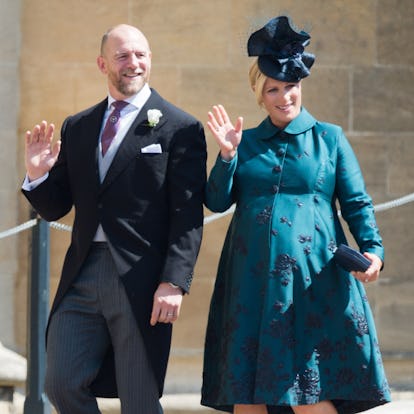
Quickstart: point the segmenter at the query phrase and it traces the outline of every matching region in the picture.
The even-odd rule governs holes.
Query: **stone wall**
[[[248,35],[271,17],[288,12],[298,26],[310,29],[312,40],[309,50],[318,56],[310,78],[304,81],[304,104],[317,118],[342,125],[355,148],[365,175],[368,189],[377,204],[414,192],[414,56],[411,43],[414,36],[414,2],[410,0],[209,0],[119,0],[115,3],[111,0],[69,0],[64,2],[45,0],[21,1],[21,11],[16,0],[4,0],[2,6],[0,33],[8,41],[1,43],[2,58],[0,84],[2,107],[14,107],[13,115],[1,113],[1,138],[12,150],[11,155],[2,151],[0,167],[4,173],[0,186],[1,227],[6,228],[28,218],[29,208],[17,190],[23,173],[23,132],[44,118],[60,126],[65,117],[93,104],[106,95],[105,81],[95,65],[101,34],[111,25],[124,22],[139,26],[149,38],[153,52],[152,86],[167,98],[205,122],[207,112],[214,103],[224,103],[232,117],[244,115],[246,127],[255,126],[263,117],[248,87],[247,73],[250,62],[246,55],[245,46]],[[369,287],[368,292],[375,314],[382,348],[390,358],[402,353],[408,359],[414,342],[412,319],[414,315],[414,281],[412,277],[414,234],[412,230],[414,207],[413,203],[377,214],[387,252],[386,265],[380,282]],[[191,295],[185,298],[181,320],[176,324],[168,385],[171,389],[193,378],[192,386],[197,389],[199,385],[204,332],[210,294],[214,280],[217,260],[229,220],[227,216],[207,226]],[[14,326],[2,326],[1,340],[24,352],[26,338],[25,305],[27,277],[27,234],[21,234],[18,249],[14,240],[1,244],[0,312],[10,316],[1,319],[2,324],[10,324],[15,314]],[[69,234],[52,230],[51,296],[53,295],[69,238]],[[217,151],[211,136],[207,132],[210,169]],[[20,70],[17,70],[19,32],[21,36]],[[13,287],[15,291],[14,310],[11,302]],[[20,265],[14,282],[16,260]],[[62,221],[70,224],[71,215]],[[20,103],[16,99],[21,89]]]

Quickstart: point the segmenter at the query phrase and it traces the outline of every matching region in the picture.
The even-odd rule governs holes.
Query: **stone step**
[[[164,414],[210,414],[214,413],[219,414],[223,412],[210,409],[200,405],[200,394],[166,394],[161,400],[162,405],[164,410]],[[406,392],[394,391],[392,395],[393,402],[389,404],[367,411],[367,414],[414,414],[414,391],[404,391]],[[108,405],[109,400],[104,401],[100,401],[101,405],[102,414],[120,414],[119,407],[114,400],[112,403],[112,407]]]
[[[162,397],[161,402],[164,410],[164,414],[206,414],[219,413],[221,412],[200,406],[200,394],[170,394]],[[10,404],[0,402],[0,414],[23,414],[24,408],[24,402],[25,398],[23,394],[15,392],[13,408]],[[118,399],[98,399],[98,404],[102,414],[120,414],[120,404]],[[56,411],[52,408],[52,414],[56,414]]]
[[[164,396],[161,401],[164,409],[164,414],[211,414],[213,413],[220,414],[221,412],[200,406],[200,395],[196,393],[190,393],[188,394],[168,394]],[[367,414],[414,414],[414,391],[393,391],[392,396],[393,402],[384,406],[376,408],[367,412]],[[12,408],[0,405],[0,414],[23,414],[24,398],[22,394],[16,393],[14,397],[14,407]],[[120,414],[120,407],[118,399],[99,399],[99,406],[103,414]],[[54,409],[51,413],[55,414]]]
[[[200,394],[170,394],[164,396],[161,400],[162,405],[164,410],[164,414],[210,414],[214,413],[219,414],[223,412],[210,409],[200,405]],[[395,391],[392,395],[393,402],[366,412],[368,414],[414,414],[414,391],[407,391],[403,392]],[[120,414],[119,405],[116,405],[115,401],[112,401],[112,407],[107,405],[109,400],[105,401],[100,401],[101,405],[102,414]]]
[[[215,413],[219,414],[220,412],[200,405],[200,394],[188,393],[190,394],[167,394],[162,397],[161,402],[164,412],[164,414],[210,414]],[[120,407],[118,399],[98,399],[99,408],[100,408],[103,414],[120,414]]]

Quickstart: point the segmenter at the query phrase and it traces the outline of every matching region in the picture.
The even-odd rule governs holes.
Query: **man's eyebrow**
[[[142,49],[137,49],[129,50],[131,49],[127,49],[123,50],[119,50],[115,51],[115,56],[125,54],[132,53],[136,54],[137,53],[142,54],[146,54],[150,53],[146,50]]]

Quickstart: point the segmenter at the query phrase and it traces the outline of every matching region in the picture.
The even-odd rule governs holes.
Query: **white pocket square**
[[[141,148],[141,153],[162,153],[162,149],[160,144],[152,144],[145,147]]]

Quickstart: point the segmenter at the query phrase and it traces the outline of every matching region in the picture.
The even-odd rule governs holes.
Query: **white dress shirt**
[[[108,118],[113,109],[112,105],[115,100],[109,93],[108,95],[108,106],[103,118],[99,140],[99,160],[98,158],[99,167],[100,181],[102,182],[112,162],[117,151],[125,136],[139,112],[151,95],[151,91],[148,84],[145,84],[143,88],[135,95],[123,100],[129,104],[121,110],[120,125],[116,134],[104,157],[102,156],[101,145],[101,135]],[[47,172],[45,175],[33,181],[29,181],[27,174],[23,183],[22,188],[27,191],[30,191],[46,180],[49,174]],[[106,237],[101,225],[99,225],[93,241],[106,241]]]

